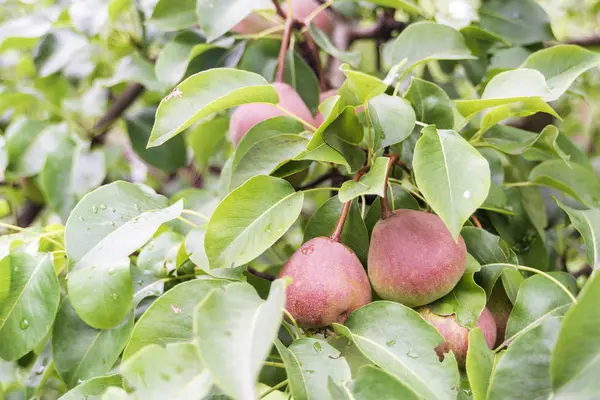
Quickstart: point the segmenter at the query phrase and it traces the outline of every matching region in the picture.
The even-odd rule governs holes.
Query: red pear
[[[439,331],[446,341],[435,349],[440,359],[447,351],[452,350],[460,367],[464,367],[465,365],[468,347],[468,337],[470,330],[460,325],[456,319],[455,315],[443,316],[435,314],[429,308],[425,307],[418,310],[422,317]],[[488,347],[492,349],[496,341],[496,325],[491,313],[487,308],[484,308],[477,321],[476,326],[481,329]]]
[[[279,274],[279,278],[286,277],[292,278],[292,282],[286,291],[286,308],[302,328],[318,328],[330,325],[334,323],[343,323],[350,313],[366,304],[371,303],[371,290],[367,275],[361,263],[354,252],[343,244],[326,237],[317,237],[306,242],[295,252],[285,264]]]
[[[442,297],[450,292],[461,278],[465,270],[466,258],[466,246],[461,236],[456,243],[440,218],[434,214],[411,210],[396,210],[392,215],[379,221],[375,226],[372,234],[368,257],[368,271],[372,286],[381,298],[399,302],[411,307],[428,304]]]
[[[487,303],[487,307],[490,311],[493,317],[497,327],[497,341],[496,346],[499,346],[505,339],[505,333],[508,320],[513,307],[513,305],[507,295],[501,281],[498,281],[495,285],[490,296]]]

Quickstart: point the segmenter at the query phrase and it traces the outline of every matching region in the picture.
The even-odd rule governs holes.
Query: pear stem
[[[341,242],[341,239],[344,226],[346,220],[351,206],[352,200],[345,202],[339,218],[336,225],[334,231],[330,237],[330,239],[337,242]],[[358,182],[363,175],[368,171],[369,167],[367,166],[362,166],[353,178],[354,181]]]
[[[393,166],[397,161],[399,157],[396,153],[389,156],[389,158],[385,178],[385,188],[383,197],[380,198],[381,204],[381,211],[382,219],[390,218],[393,214],[393,210],[390,209],[388,199],[388,186],[387,188],[389,177],[390,171]]]
[[[291,13],[289,13],[286,19],[284,29],[282,41],[278,58],[278,65],[276,77],[276,82],[284,82],[284,75],[286,55],[290,42],[294,20],[291,15]]]

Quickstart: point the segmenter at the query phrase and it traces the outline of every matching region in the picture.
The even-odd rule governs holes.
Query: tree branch
[[[312,181],[305,184],[297,188],[297,190],[305,190],[310,189],[316,187],[320,184],[330,179],[340,175],[338,170],[336,169],[332,169],[332,170],[321,176],[316,178]]]
[[[16,225],[24,228],[30,226],[37,217],[44,207],[40,205],[35,203],[30,200],[26,200],[24,205],[22,206],[17,215],[16,221]]]

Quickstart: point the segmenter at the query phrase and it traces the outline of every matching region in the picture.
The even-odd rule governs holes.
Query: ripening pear
[[[230,122],[229,135],[231,141],[236,146],[242,138],[252,127],[261,122],[268,119],[280,116],[286,116],[286,113],[269,104],[255,103],[240,105],[232,114]],[[310,111],[298,93],[289,85],[285,83],[278,82],[271,84],[277,92],[279,97],[279,106],[296,115],[310,124],[314,124],[314,120]]]
[[[441,219],[435,215],[424,212],[404,209],[394,211],[391,215],[378,221],[373,230],[368,257],[368,273],[373,288],[381,298],[399,302],[411,307],[428,304],[448,294],[458,282],[465,271],[466,259],[466,247],[462,237],[455,241]]]
[[[371,302],[371,290],[367,275],[361,263],[354,252],[344,244],[326,237],[316,237],[303,244],[290,258],[285,264],[279,274],[279,278],[288,277],[292,280],[286,291],[286,308],[302,328],[321,328],[336,323],[343,323],[349,314],[355,310]]]
[[[513,305],[507,295],[503,286],[502,282],[497,282],[494,287],[487,303],[487,307],[490,311],[493,317],[497,327],[497,335],[496,346],[498,346],[504,341],[507,324]]]
[[[465,365],[468,347],[468,337],[470,329],[460,325],[456,319],[454,314],[446,316],[439,315],[434,313],[428,307],[424,307],[418,311],[423,318],[437,329],[444,338],[447,341],[434,349],[441,359],[445,353],[452,350],[460,367],[464,367]],[[496,341],[496,325],[490,311],[486,308],[484,308],[475,325],[481,329],[486,342],[489,348],[492,349]]]

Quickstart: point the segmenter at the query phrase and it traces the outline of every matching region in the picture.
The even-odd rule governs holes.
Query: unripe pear
[[[466,259],[466,247],[462,237],[455,241],[441,219],[437,216],[429,213],[411,210],[396,210],[392,215],[379,221],[373,229],[368,257],[368,272],[373,288],[381,298],[399,302],[411,307],[428,304],[448,294],[458,282],[465,271]]]
[[[285,264],[279,274],[280,278],[289,277],[292,281],[286,290],[286,308],[302,328],[318,328],[330,325],[334,323],[343,323],[350,313],[366,304],[371,303],[371,290],[367,275],[361,263],[354,252],[343,244],[326,237],[316,237],[303,244],[290,258]]]
[[[304,22],[309,15],[319,7],[320,3],[315,0],[291,0],[292,14],[295,19]],[[333,27],[333,19],[327,10],[322,10],[311,21],[314,25],[327,34],[331,34]],[[282,9],[287,13],[287,1],[281,4]]]
[[[445,353],[452,350],[460,367],[464,367],[465,365],[468,347],[468,337],[470,329],[460,325],[456,319],[455,315],[444,316],[433,313],[427,306],[418,311],[424,319],[436,328],[444,338],[447,341],[434,349],[441,359]],[[496,325],[490,311],[486,308],[484,308],[475,325],[481,329],[486,342],[489,348],[492,349],[496,341]]]
[[[268,119],[280,116],[286,116],[286,113],[269,104],[256,103],[240,105],[231,115],[229,134],[230,139],[234,145],[237,145],[241,139],[252,127],[261,122]],[[314,120],[310,111],[298,93],[289,85],[285,83],[277,82],[272,84],[273,88],[277,91],[279,98],[279,106],[298,116],[308,123],[313,124]]]
[[[508,297],[502,284],[499,280],[495,285],[490,296],[487,303],[487,307],[491,313],[497,326],[497,335],[496,346],[498,346],[504,341],[507,322],[513,307],[513,305]]]

